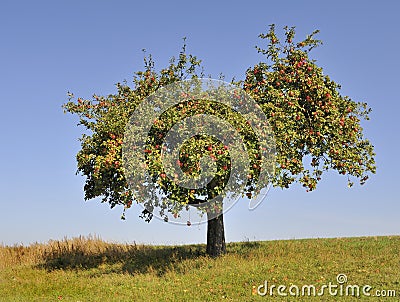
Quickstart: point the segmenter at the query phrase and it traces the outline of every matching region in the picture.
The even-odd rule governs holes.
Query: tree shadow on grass
[[[39,259],[38,264],[34,267],[49,271],[60,270],[81,270],[100,269],[92,274],[117,273],[142,274],[151,272],[161,276],[170,270],[177,272],[184,272],[191,269],[192,264],[182,265],[185,260],[200,258],[206,258],[206,246],[201,244],[180,246],[154,246],[131,244],[123,244],[107,243],[96,237],[81,237],[59,241],[51,241],[45,245],[38,245],[32,248]],[[245,255],[261,247],[260,242],[232,242],[227,245],[227,254]]]
[[[179,271],[181,261],[188,259],[192,259],[205,256],[205,245],[169,246],[145,246],[133,244],[129,245],[113,244],[101,242],[97,242],[97,244],[89,243],[88,245],[80,244],[74,244],[67,241],[57,241],[47,250],[43,251],[42,256],[42,261],[36,267],[50,271],[62,269],[67,270],[86,270],[96,268],[102,269],[106,267],[106,272],[137,274],[152,272],[160,276],[169,270]]]

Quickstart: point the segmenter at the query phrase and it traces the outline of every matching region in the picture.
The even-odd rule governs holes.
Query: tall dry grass
[[[118,271],[126,272],[134,274],[139,273],[146,273],[151,271],[159,275],[163,275],[168,269],[173,269],[176,263],[183,259],[191,259],[205,254],[205,247],[202,245],[192,245],[172,247],[173,246],[151,246],[132,244],[123,244],[107,242],[98,237],[99,236],[80,236],[75,238],[59,240],[51,240],[46,243],[35,243],[28,246],[19,245],[11,246],[0,245],[0,269],[22,266],[28,266],[45,269],[49,271],[57,269],[68,269],[91,268],[99,267],[104,264],[109,265],[120,264]]]
[[[117,244],[104,241],[97,236],[90,235],[88,236],[80,236],[75,238],[59,240],[51,240],[46,243],[35,243],[28,246],[20,245],[8,246],[0,245],[0,268],[4,268],[19,265],[39,265],[49,261],[60,262],[59,264],[64,266],[88,265],[87,259],[97,259],[98,261],[115,260],[120,259],[134,253],[138,250],[144,250],[146,247],[133,244]],[[55,267],[58,263],[53,263]]]

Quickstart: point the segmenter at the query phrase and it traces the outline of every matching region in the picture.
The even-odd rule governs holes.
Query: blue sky
[[[61,106],[67,99],[67,91],[72,91],[76,96],[89,97],[93,94],[108,94],[116,92],[114,84],[123,80],[131,81],[133,72],[143,67],[143,47],[154,56],[158,68],[165,66],[170,57],[178,54],[183,37],[187,37],[188,51],[202,59],[207,73],[217,77],[220,73],[242,79],[245,69],[261,60],[253,46],[260,43],[258,34],[267,30],[269,24],[296,26],[299,38],[320,28],[319,38],[325,43],[311,54],[331,77],[342,85],[342,93],[360,101],[366,101],[373,109],[370,121],[363,124],[366,135],[376,147],[378,172],[366,185],[347,188],[346,179],[334,172],[327,174],[315,192],[307,193],[298,185],[288,190],[272,189],[266,200],[254,211],[248,211],[246,201],[240,202],[225,216],[226,241],[377,235],[399,235],[400,200],[397,190],[400,163],[398,159],[399,142],[398,138],[400,105],[399,76],[400,22],[398,16],[400,5],[398,1],[199,1],[7,1],[0,5],[0,76],[1,106],[0,243],[9,244],[38,242],[81,235],[96,234],[107,240],[156,244],[205,243],[206,225],[186,227],[167,224],[155,219],[149,225],[138,217],[142,208],[138,207],[128,210],[126,222],[119,219],[122,209],[111,209],[97,200],[83,202],[84,177],[76,175],[75,155],[79,148],[78,138],[83,130],[75,126],[78,120],[73,116],[63,114]]]

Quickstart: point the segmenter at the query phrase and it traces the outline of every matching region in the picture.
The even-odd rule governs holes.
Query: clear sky
[[[206,240],[206,225],[188,227],[168,224],[156,219],[149,224],[138,218],[142,208],[135,207],[128,211],[126,221],[120,221],[121,208],[111,209],[97,200],[83,202],[84,177],[76,175],[75,153],[80,149],[78,139],[83,129],[76,127],[77,117],[63,114],[61,106],[67,99],[67,91],[72,91],[75,95],[88,98],[93,94],[110,94],[116,91],[114,84],[124,80],[131,81],[133,72],[143,67],[143,48],[153,55],[159,69],[166,65],[170,57],[179,54],[183,36],[187,37],[188,51],[202,59],[207,73],[215,77],[222,73],[229,79],[233,76],[242,80],[245,69],[261,60],[253,46],[260,43],[258,34],[267,30],[269,24],[296,26],[300,38],[318,28],[324,45],[311,54],[331,77],[342,85],[342,93],[360,101],[366,101],[373,109],[370,122],[364,123],[365,132],[376,148],[377,174],[364,186],[357,185],[350,189],[346,185],[346,178],[334,173],[327,174],[315,192],[307,193],[297,185],[288,190],[273,189],[266,200],[254,211],[249,211],[245,201],[239,203],[225,215],[226,240],[231,241],[400,234],[400,200],[397,189],[400,166],[399,156],[400,70],[400,2],[396,1],[91,1],[16,1],[2,1],[0,8],[0,89],[1,93],[0,146],[1,173],[0,178],[0,243],[9,244],[38,242],[81,235],[96,234],[107,240],[156,244],[200,243]]]

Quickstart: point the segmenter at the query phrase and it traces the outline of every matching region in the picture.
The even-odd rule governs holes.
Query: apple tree
[[[77,153],[78,171],[87,178],[84,188],[86,200],[100,197],[112,207],[123,204],[125,212],[135,201],[145,204],[141,217],[148,221],[152,219],[155,208],[159,209],[159,215],[167,221],[170,213],[174,218],[190,206],[201,209],[208,216],[207,253],[212,256],[217,256],[225,252],[225,241],[222,204],[223,200],[222,189],[232,177],[234,183],[242,185],[238,193],[250,199],[259,193],[257,182],[266,185],[261,176],[265,160],[274,167],[267,180],[277,187],[286,188],[296,182],[300,183],[309,191],[314,190],[324,171],[332,169],[346,176],[350,187],[357,178],[362,185],[375,170],[373,146],[364,138],[360,121],[367,118],[370,110],[365,103],[358,103],[340,94],[340,86],[323,73],[322,68],[309,58],[309,51],[322,43],[314,38],[316,32],[295,43],[295,28],[285,28],[285,37],[283,41],[278,40],[273,24],[267,33],[259,36],[268,42],[266,49],[258,48],[259,52],[265,55],[265,60],[248,69],[244,80],[231,83],[238,89],[215,90],[219,96],[233,92],[235,102],[231,107],[205,98],[193,98],[194,89],[180,94],[180,101],[155,120],[144,121],[139,119],[132,121],[131,117],[146,99],[164,88],[189,79],[196,80],[203,77],[200,62],[195,56],[188,55],[184,46],[177,59],[172,58],[167,67],[157,71],[151,56],[145,57],[143,70],[135,73],[132,88],[125,83],[117,83],[117,93],[106,96],[95,95],[90,99],[78,98],[75,102],[71,93],[69,101],[63,106],[64,110],[79,116],[79,124],[87,129],[81,138],[81,150]],[[231,147],[212,135],[194,135],[180,146],[176,163],[185,176],[197,177],[204,168],[204,156],[212,158],[214,176],[202,188],[187,188],[177,185],[182,175],[171,175],[163,166],[163,155],[169,146],[163,143],[172,127],[186,117],[201,115],[215,116],[228,122],[242,138],[248,166],[246,170],[233,172],[232,158],[240,158]],[[152,124],[142,152],[144,156],[143,168],[148,172],[149,180],[135,187],[130,186],[126,168],[128,159],[124,157],[124,147],[127,143],[126,130],[128,124],[134,130],[142,128],[146,122]],[[252,122],[241,116],[243,99],[251,97],[267,118],[268,124],[262,127],[271,129],[274,140],[273,149],[263,145],[258,134],[252,127]],[[150,182],[155,184],[161,194],[150,193],[146,186]],[[273,160],[264,154],[262,150],[273,151]],[[161,196],[168,198],[169,202],[164,202]],[[245,182],[241,181],[239,176],[244,176]]]

